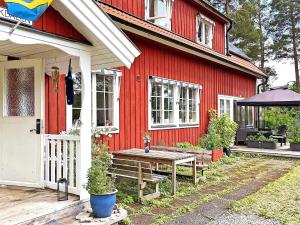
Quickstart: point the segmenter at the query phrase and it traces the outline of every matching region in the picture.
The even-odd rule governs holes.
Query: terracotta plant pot
[[[212,153],[212,162],[217,162],[218,161],[224,156],[223,149],[219,149],[217,150],[213,150]]]

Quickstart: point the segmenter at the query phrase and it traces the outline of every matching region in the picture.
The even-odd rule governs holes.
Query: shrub
[[[220,136],[214,129],[210,129],[208,133],[201,139],[201,147],[208,150],[216,150],[222,148],[222,140]]]
[[[275,139],[274,139],[271,137],[267,138],[267,137],[260,133],[256,135],[251,135],[247,137],[247,141],[252,141],[265,142],[269,142],[276,143],[279,141]]]
[[[87,179],[88,177],[88,181],[85,187],[87,191],[91,194],[96,195],[105,194],[113,192],[115,190],[114,183],[114,177],[108,173],[111,166],[111,159],[110,155],[105,147],[98,149],[99,155],[97,156],[92,159],[92,165],[88,172]]]
[[[199,146],[195,146],[188,142],[179,142],[181,143],[177,143],[176,146],[176,147],[184,149],[200,150],[204,150]]]
[[[300,143],[300,122],[296,122],[294,125],[289,128],[288,137],[289,142],[292,143]]]
[[[221,140],[222,148],[229,148],[233,142],[234,138],[235,138],[238,126],[238,124],[232,121],[228,115],[226,114],[224,114],[218,117],[216,112],[215,110],[211,110],[209,111],[210,121],[209,126],[209,130],[215,130],[218,135],[220,136]]]

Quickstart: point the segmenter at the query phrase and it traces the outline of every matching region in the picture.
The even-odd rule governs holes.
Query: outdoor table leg
[[[192,169],[193,171],[192,170],[193,174],[193,182],[196,186],[197,182],[197,165],[196,156],[193,162],[193,165]]]
[[[172,194],[174,195],[176,192],[176,184],[177,186],[176,181],[176,162],[174,161],[172,165]]]

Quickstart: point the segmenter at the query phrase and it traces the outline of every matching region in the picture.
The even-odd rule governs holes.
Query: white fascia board
[[[91,46],[62,39],[49,35],[43,33],[35,32],[33,35],[33,32],[29,30],[23,29],[24,28],[20,27],[17,29],[11,34],[10,35],[11,28],[12,27],[4,23],[0,23],[0,41],[10,41],[13,43],[24,45],[37,44],[42,44],[54,47],[63,51],[71,55],[78,56],[80,56],[82,52],[91,52],[94,48]]]
[[[126,67],[130,68],[131,65],[136,57],[140,55],[141,53],[136,47],[128,38],[114,23],[105,12],[102,11],[96,3],[92,0],[57,0],[53,5],[55,9],[61,12],[62,16],[64,16],[64,10],[69,10],[72,14],[79,22],[79,23],[72,25],[80,32],[83,30],[88,29],[90,34],[86,34],[82,31],[82,36],[88,36],[92,34],[94,40],[90,40],[88,41],[99,41],[100,45],[104,44]],[[91,43],[96,46],[98,43]],[[80,26],[84,26],[81,29]]]

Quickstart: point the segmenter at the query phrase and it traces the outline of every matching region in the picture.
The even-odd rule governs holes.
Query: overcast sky
[[[295,81],[295,73],[294,64],[293,64],[290,62],[279,62],[273,61],[269,63],[270,65],[275,67],[276,70],[279,75],[277,80],[273,82],[272,86],[280,86],[285,85],[290,81]]]

